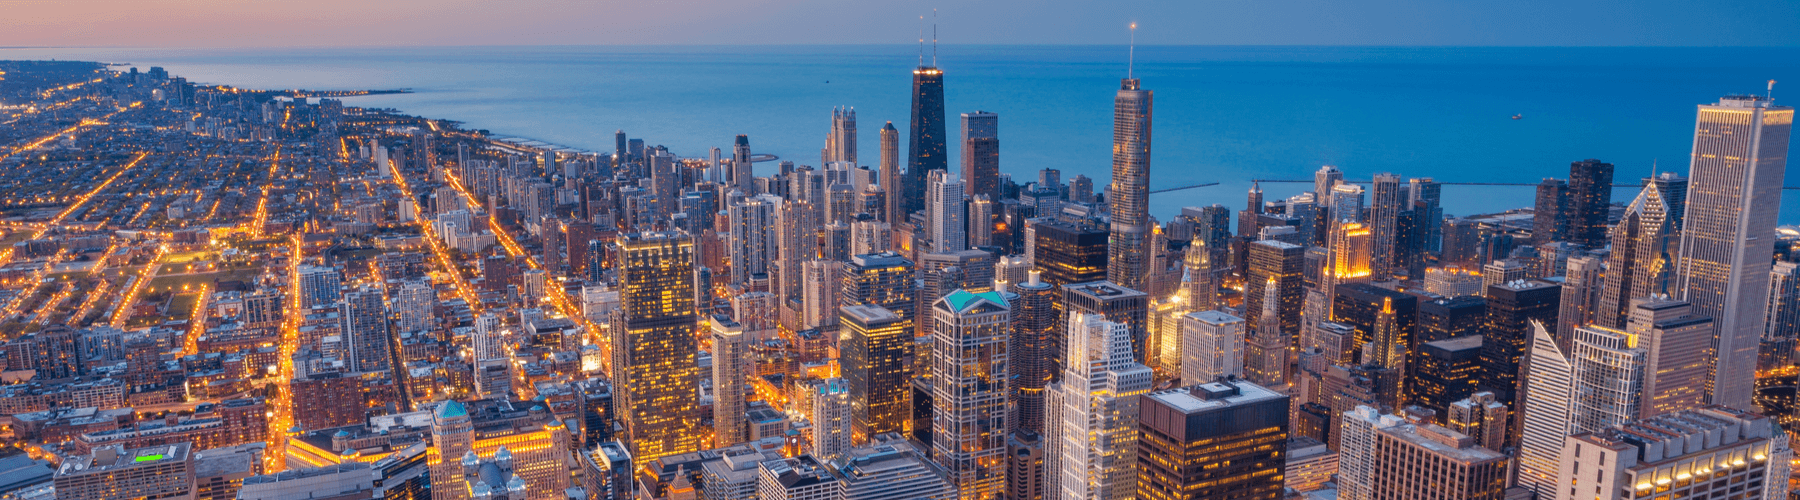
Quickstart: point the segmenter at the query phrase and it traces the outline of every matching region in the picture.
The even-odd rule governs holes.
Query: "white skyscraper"
[[[1646,349],[1647,355],[1639,417],[1643,418],[1706,406],[1708,373],[1712,357],[1713,318],[1692,315],[1690,304],[1663,296],[1638,298],[1632,301],[1626,330],[1637,339],[1637,343]]]
[[[848,385],[842,378],[831,378],[823,381],[811,395],[812,421],[812,454],[824,461],[834,461],[849,456],[852,444],[852,410]]]
[[[713,315],[710,321],[713,350],[712,371],[714,390],[713,416],[716,447],[730,446],[748,440],[745,391],[746,367],[750,363],[747,337],[743,326],[722,315]]]
[[[951,170],[930,171],[931,178],[926,199],[929,222],[929,234],[933,252],[948,253],[961,251],[967,248],[966,206],[963,201],[964,193],[963,181]]]
[[[1046,497],[1063,499],[1120,499],[1133,497],[1137,482],[1135,470],[1139,398],[1152,388],[1153,371],[1134,361],[1130,326],[1105,320],[1104,316],[1070,313],[1065,368],[1060,381],[1046,388],[1045,447]]]
[[[1565,439],[1570,435],[1570,425],[1573,364],[1568,352],[1563,351],[1541,323],[1532,321],[1533,337],[1528,357],[1528,368],[1523,377],[1524,392],[1521,398],[1522,436],[1518,454],[1517,485],[1535,490],[1540,498],[1549,498],[1559,493],[1559,461]]]
[[[836,324],[839,301],[838,293],[841,287],[843,261],[821,260],[808,260],[802,265],[803,283],[802,291],[803,313],[802,324],[807,328],[820,328]]]
[[[892,228],[890,224],[874,220],[856,221],[852,226],[852,255],[859,255],[879,253],[889,250],[891,243]]]
[[[476,330],[472,339],[474,360],[476,361],[505,358],[505,331],[500,318],[492,313],[483,313],[475,319]]]
[[[1590,432],[1628,423],[1638,418],[1642,401],[1644,376],[1649,354],[1635,335],[1595,325],[1576,327],[1572,352],[1572,379],[1573,383],[1571,425],[1572,432]]]
[[[1243,375],[1243,354],[1245,346],[1244,320],[1223,312],[1210,310],[1186,314],[1180,322],[1182,342],[1181,380],[1183,384],[1205,383],[1224,375]]]
[[[1715,104],[1698,106],[1679,262],[1676,267],[1676,290],[1682,290],[1697,315],[1714,317],[1717,326],[1716,351],[1711,402],[1743,410],[1755,410],[1751,402],[1760,340],[1764,329],[1777,215],[1781,201],[1793,108],[1771,105],[1771,101],[1755,96],[1727,96]]]
[[[770,193],[746,198],[728,207],[729,231],[728,243],[732,284],[743,284],[749,282],[751,276],[757,274],[772,274],[771,264],[778,254],[780,233],[773,229],[779,227],[779,220],[783,199]]]

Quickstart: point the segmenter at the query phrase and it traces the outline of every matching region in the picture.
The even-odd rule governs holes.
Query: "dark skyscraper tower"
[[[1570,169],[1569,191],[1568,240],[1592,248],[1600,248],[1607,243],[1607,222],[1612,190],[1613,165],[1593,158],[1572,163]]]
[[[946,148],[945,115],[943,99],[943,74],[935,65],[935,56],[932,66],[921,64],[913,73],[913,86],[907,170],[905,175],[906,187],[893,195],[904,200],[904,211],[891,217],[897,220],[905,220],[906,215],[924,208],[925,179],[930,170],[947,170]]]
[[[1536,245],[1556,241],[1566,241],[1568,232],[1567,210],[1569,203],[1569,187],[1566,181],[1553,178],[1546,178],[1537,186],[1532,231],[1532,243]]]
[[[621,129],[615,133],[616,145],[616,149],[613,161],[613,166],[617,168],[625,164],[627,160],[626,156],[627,152],[628,142],[627,137],[624,131]]]
[[[748,196],[755,194],[753,179],[754,178],[749,142],[746,135],[738,135],[735,139],[733,150],[731,186]]]
[[[1151,155],[1153,92],[1141,89],[1137,78],[1125,78],[1115,98],[1112,181],[1108,193],[1111,228],[1108,257],[1108,280],[1126,287],[1141,290],[1145,289],[1150,253],[1148,246],[1149,224],[1147,208],[1148,188]]]

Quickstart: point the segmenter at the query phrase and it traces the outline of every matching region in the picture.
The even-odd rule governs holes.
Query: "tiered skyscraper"
[[[1750,409],[1759,343],[1764,329],[1776,221],[1779,208],[1794,110],[1755,96],[1726,96],[1715,104],[1698,106],[1679,265],[1676,271],[1678,283],[1697,315],[1714,317],[1717,325],[1717,360],[1713,372],[1712,403],[1739,409]]]
[[[906,199],[902,213],[889,215],[895,220],[904,221],[906,215],[924,208],[925,200],[926,177],[930,171],[947,169],[943,73],[935,65],[935,59],[932,66],[922,64],[913,72],[913,84],[907,168],[905,175],[905,186],[891,195]]]
[[[1112,179],[1108,196],[1110,211],[1110,232],[1108,250],[1107,280],[1125,287],[1140,290],[1146,289],[1150,252],[1149,245],[1150,225],[1147,206],[1151,153],[1153,92],[1141,89],[1137,78],[1125,78],[1115,98]]]

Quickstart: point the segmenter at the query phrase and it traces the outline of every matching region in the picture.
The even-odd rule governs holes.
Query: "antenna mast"
[[[932,22],[933,32],[932,44],[933,52],[933,67],[937,67],[937,26],[936,22],[937,18],[937,11],[934,7],[933,12],[933,24]]]
[[[1772,102],[1772,90],[1773,86],[1777,81],[1772,79],[1767,82],[1767,90],[1765,96],[1765,100]]]
[[[924,16],[922,15],[918,17],[920,21],[919,30],[919,45],[919,66],[923,68],[923,48],[924,40],[923,36]]]
[[[1128,79],[1132,78],[1134,66],[1135,44],[1135,35],[1136,23],[1132,22],[1129,26],[1130,32],[1130,43],[1128,51]]]

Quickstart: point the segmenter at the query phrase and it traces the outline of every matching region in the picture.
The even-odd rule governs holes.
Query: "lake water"
[[[1250,179],[1308,179],[1321,164],[1337,165],[1354,181],[1382,172],[1454,182],[1537,182],[1545,177],[1566,177],[1569,161],[1595,157],[1618,165],[1615,182],[1627,183],[1659,170],[1687,171],[1696,105],[1733,93],[1761,93],[1770,78],[1800,85],[1800,48],[1487,48],[1301,47],[1152,47],[1137,47],[1135,74],[1155,95],[1152,189],[1218,181],[1218,186],[1152,195],[1152,214],[1166,221],[1183,206],[1222,203],[1241,210]],[[833,106],[856,107],[863,163],[875,164],[879,129],[885,120],[907,133],[911,69],[920,62],[917,46],[651,47],[507,47],[190,50],[156,49],[0,49],[0,59],[83,59],[161,67],[193,81],[256,88],[358,89],[411,88],[414,94],[347,98],[348,105],[398,108],[406,113],[460,121],[472,128],[586,149],[611,151],[615,129],[685,156],[705,156],[712,147],[726,148],[736,134],[748,134],[754,151],[816,165]],[[1001,168],[1019,182],[1034,180],[1040,168],[1060,168],[1065,180],[1081,173],[1103,185],[1110,177],[1111,99],[1127,69],[1125,46],[942,46],[936,58],[944,72],[951,137],[958,113],[982,110],[1000,114]],[[1530,206],[1532,187],[1445,186],[1445,212],[1465,215]],[[1309,184],[1265,183],[1270,200],[1311,188]],[[1781,211],[1783,223],[1800,222],[1800,203],[1788,200]],[[1613,200],[1627,202],[1636,190],[1618,189]]]

